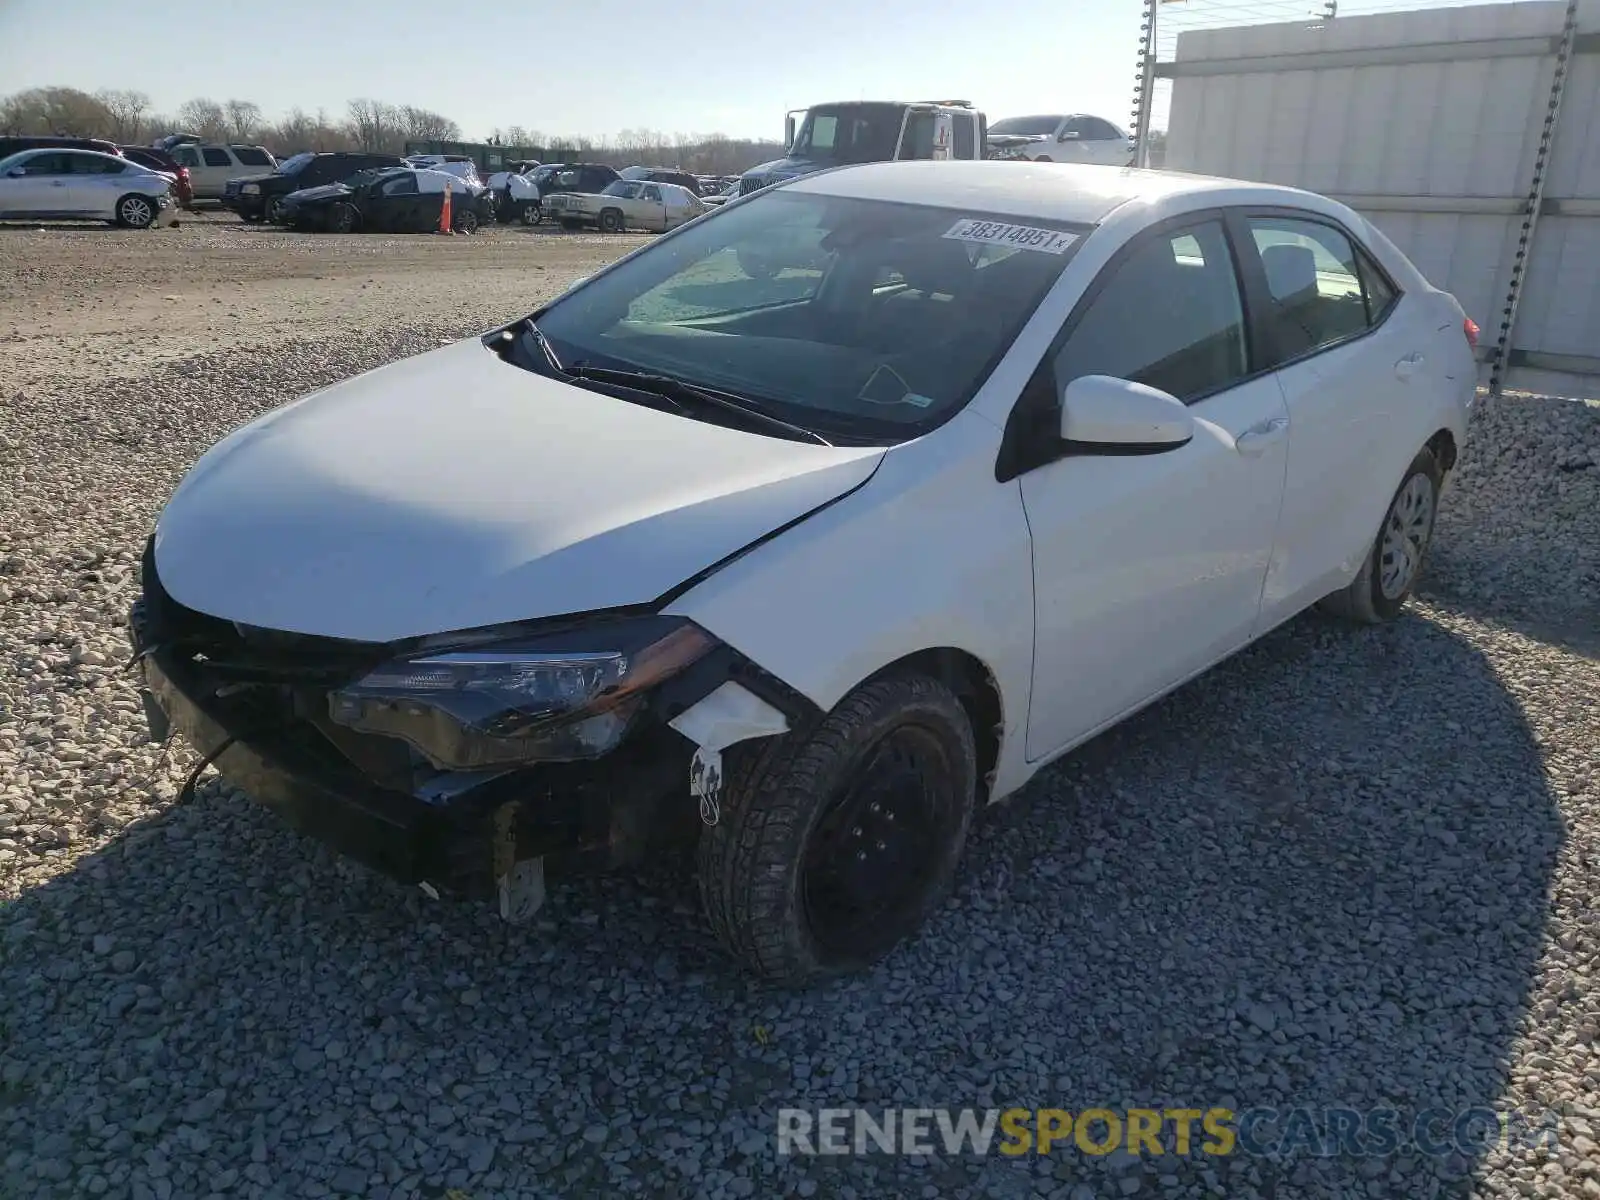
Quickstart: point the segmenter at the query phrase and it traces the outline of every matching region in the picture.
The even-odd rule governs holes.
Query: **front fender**
[[[1015,788],[1028,773],[1022,756],[1031,683],[1034,627],[1031,542],[1017,482],[996,483],[993,467],[1001,434],[990,422],[964,412],[927,436],[891,449],[868,484],[722,568],[672,601],[664,611],[690,618],[827,711],[877,670],[920,651],[945,647],[965,651],[984,663],[999,690],[1003,717],[1002,745],[993,798]]]

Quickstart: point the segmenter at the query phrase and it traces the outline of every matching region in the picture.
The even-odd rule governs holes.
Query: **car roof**
[[[916,160],[845,166],[800,177],[782,187],[808,193],[911,203],[1095,225],[1129,202],[1153,203],[1183,196],[1206,196],[1211,204],[1282,204],[1298,208],[1325,209],[1331,202],[1299,189],[1187,173],[1075,164]]]
[[[107,159],[126,165],[139,166],[124,157],[82,147],[68,146],[46,146],[19,151],[4,157],[13,158],[34,157],[45,154],[63,154],[88,156],[99,159]]]

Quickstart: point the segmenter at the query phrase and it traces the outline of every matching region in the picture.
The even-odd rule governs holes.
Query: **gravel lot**
[[[277,402],[513,315],[614,255],[624,239],[504,229],[471,239],[294,237],[210,217],[164,232],[0,228],[0,277],[16,280],[0,331],[0,1196],[78,1197],[561,1196],[1200,1196],[1259,1197],[1600,1196],[1600,917],[1592,904],[1600,815],[1600,407],[1519,398],[1485,404],[1443,516],[1425,599],[1394,627],[1356,632],[1309,615],[1075,756],[979,825],[957,897],[924,936],[868,977],[797,996],[751,985],[717,957],[683,869],[558,886],[537,926],[510,931],[484,909],[428,899],[334,859],[210,777],[192,807],[170,807],[190,758],[147,745],[120,632],[142,539],[184,468],[225,431]],[[778,1159],[775,1110],[850,1105],[1498,1107],[1563,1114],[1559,1151],[1377,1159],[1098,1159],[1072,1151],[1022,1159]]]

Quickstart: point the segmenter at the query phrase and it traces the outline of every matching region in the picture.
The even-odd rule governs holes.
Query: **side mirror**
[[[1073,380],[1063,390],[1059,430],[1063,441],[1090,452],[1128,455],[1161,453],[1185,446],[1195,435],[1195,420],[1185,405],[1174,396],[1153,387],[1104,375],[1086,375]]]
[[[794,116],[788,116],[785,120],[785,133],[784,144],[786,153],[794,144],[796,132],[796,122]]]
[[[1078,131],[1074,130],[1063,130],[1058,136],[1058,142],[1065,142],[1071,140],[1077,140],[1080,136]]]

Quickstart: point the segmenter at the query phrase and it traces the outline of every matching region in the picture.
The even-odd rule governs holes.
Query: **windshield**
[[[1058,276],[1085,228],[1041,219],[1000,218],[965,210],[783,191],[752,198],[713,220],[691,225],[582,285],[535,317],[562,364],[651,372],[745,396],[785,419],[833,439],[895,442],[944,421],[971,399]]]
[[[629,180],[619,180],[611,183],[604,188],[601,194],[626,198],[632,198],[637,197],[642,187],[640,183]]]
[[[1052,135],[1063,119],[1059,116],[1032,116],[1006,119],[988,126],[988,133],[994,135]]]
[[[531,181],[538,183],[542,183],[552,178],[561,169],[555,166],[541,166],[533,171],[529,177]]]
[[[903,106],[892,104],[857,104],[817,107],[808,111],[790,150],[791,157],[832,160],[847,163],[886,161],[893,159],[904,115]]]
[[[277,173],[286,175],[297,173],[305,167],[315,156],[311,153],[300,153],[280,162],[277,168]]]

